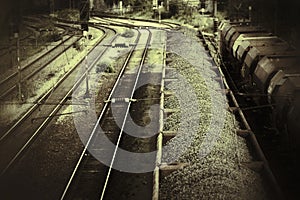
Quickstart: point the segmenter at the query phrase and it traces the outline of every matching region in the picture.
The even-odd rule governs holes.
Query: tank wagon
[[[270,113],[273,123],[277,128],[278,132],[284,134],[288,140],[293,150],[300,150],[300,64],[299,52],[298,52],[286,42],[262,28],[258,26],[253,26],[247,23],[234,23],[227,21],[223,21],[218,28],[219,30],[220,41],[219,45],[220,53],[223,59],[230,60],[231,64],[227,66],[229,70],[239,73],[243,80],[244,88],[250,88],[247,92],[253,92],[258,93],[260,103],[264,102],[272,106]]]

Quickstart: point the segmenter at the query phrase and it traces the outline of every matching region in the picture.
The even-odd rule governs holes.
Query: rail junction
[[[1,124],[0,143],[0,163],[1,189],[4,199],[16,199],[20,197],[20,193],[14,193],[15,189],[20,190],[24,198],[39,199],[168,199],[197,199],[207,197],[220,199],[237,197],[235,192],[241,192],[240,198],[277,199],[284,199],[282,192],[263,152],[236,96],[236,86],[227,72],[214,37],[193,27],[184,27],[176,23],[163,21],[130,19],[122,17],[103,16],[95,14],[88,22],[89,29],[93,29],[94,36],[81,34],[79,22],[57,19],[55,24],[63,31],[64,35],[60,41],[23,66],[14,71],[0,81],[1,94],[0,99],[4,106],[13,104],[26,105],[18,118],[8,119],[8,124]],[[202,160],[195,156],[199,149],[198,142],[204,142],[209,132],[193,126],[197,113],[200,117],[199,127],[206,123],[221,124],[220,133],[209,153]],[[47,80],[55,78],[41,93],[30,98],[23,94],[21,86],[38,80],[46,74]],[[208,95],[215,95],[216,103],[223,102],[220,112],[224,112],[224,121],[214,118],[214,113],[202,113],[202,108],[212,111],[215,101]],[[185,144],[183,137],[192,137],[191,143],[174,161],[164,146],[173,145],[174,156],[181,147],[179,143]],[[39,179],[31,180],[30,176],[36,172],[30,163],[37,159],[42,159],[37,164]],[[186,83],[186,90],[171,91],[167,86]],[[60,66],[61,75],[56,77],[52,65]],[[28,25],[39,20],[35,17],[27,17]],[[197,51],[197,56],[189,57],[187,51]],[[139,161],[145,172],[133,164]],[[182,131],[179,126],[182,122],[187,128]],[[145,159],[136,154],[152,155]],[[226,101],[219,100],[217,93],[224,97]],[[137,157],[126,157],[128,152],[132,153]],[[196,192],[199,188],[203,189],[203,195]],[[195,135],[187,134],[196,128]],[[38,30],[36,26],[30,25],[30,29]],[[71,63],[71,67],[63,67],[67,63]],[[185,176],[190,169],[191,175]],[[81,48],[87,49],[83,54]],[[67,62],[60,65],[61,60]],[[187,109],[180,108],[183,104]],[[57,173],[57,178],[52,177]]]

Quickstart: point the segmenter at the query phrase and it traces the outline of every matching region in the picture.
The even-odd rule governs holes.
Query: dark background
[[[218,0],[218,4],[224,4],[228,5],[226,9],[230,17],[235,17],[238,11],[239,16],[249,12],[247,10],[249,5],[252,5],[252,18],[254,22],[261,24],[277,35],[282,37],[296,46],[300,47],[299,43],[300,33],[300,27],[299,23],[300,17],[300,0]],[[18,23],[20,20],[20,16],[30,13],[50,13],[50,0],[1,0],[0,25],[1,30],[0,33],[0,37],[11,34],[13,32],[12,23]],[[74,8],[78,8],[79,2],[81,0],[54,0],[54,9],[57,10],[71,7]],[[101,1],[111,5],[113,2],[117,2],[117,0],[101,0]],[[128,2],[132,2],[135,0],[123,0],[124,3]],[[235,8],[241,4],[239,11]]]

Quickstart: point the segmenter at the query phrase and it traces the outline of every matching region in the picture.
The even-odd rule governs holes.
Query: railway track
[[[124,19],[128,20],[128,19],[144,22],[148,22],[159,23],[159,21],[157,20],[151,19],[153,20],[149,19],[143,19],[133,18],[123,17],[111,15],[100,14],[99,16],[101,16],[111,18],[115,18]],[[171,28],[176,28],[181,26],[182,25],[174,22],[167,22],[162,20],[161,23],[166,25],[170,27]]]
[[[132,23],[120,22],[115,19],[128,20],[130,20],[140,22],[146,22],[155,23],[164,25],[168,28],[175,28],[175,29],[180,27],[181,25],[177,23],[164,21],[161,21],[161,23],[157,20],[142,19],[132,18],[122,17],[118,16],[108,15],[98,14],[96,13],[92,16],[96,17],[99,17],[101,20],[109,22],[111,25],[136,26]],[[141,25],[144,26],[154,28],[158,28],[156,27],[148,26],[146,25]]]
[[[13,94],[13,92],[16,92],[17,87],[18,89],[18,84],[19,82],[24,83],[22,82],[28,81],[34,76],[47,67],[56,59],[62,54],[72,47],[72,45],[78,41],[83,37],[81,36],[77,36],[71,35],[73,36],[67,36],[67,38],[62,41],[56,46],[52,48],[48,51],[44,53],[34,60],[24,66],[20,68],[20,72],[16,71],[11,74],[1,81],[0,84],[1,91],[0,98],[2,100],[6,100],[9,95]]]
[[[105,104],[104,105],[91,134],[90,134],[79,159],[62,194],[61,199],[74,199],[78,198],[99,199],[106,199],[123,198],[121,194],[127,190],[133,190],[133,188],[123,187],[125,184],[120,183],[121,180],[127,181],[130,180],[132,181],[147,178],[152,178],[152,174],[137,174],[123,173],[117,170],[113,169],[115,162],[120,162],[118,148],[124,147],[125,138],[124,131],[129,112],[132,107],[132,102],[137,84],[142,75],[142,69],[147,54],[147,50],[150,43],[152,34],[150,30],[148,30],[149,34],[141,57],[137,71],[128,73],[126,73],[126,70],[132,61],[136,50],[136,46],[132,47],[113,87]],[[100,126],[107,136],[115,145],[113,149],[107,149],[101,144],[105,139],[103,134],[99,130]],[[107,166],[106,166],[96,159],[88,151],[98,152],[101,151],[103,159],[107,160]],[[111,106],[115,103],[117,104],[117,113],[112,114],[112,110]],[[139,35],[136,42],[140,41],[141,34],[138,29]],[[115,123],[119,121],[119,126]],[[152,186],[146,186],[151,189]],[[149,184],[153,183],[149,180]],[[151,192],[148,193],[151,197]],[[114,94],[118,91],[118,94]]]
[[[129,27],[144,27],[153,28],[157,28],[157,27],[149,25],[137,25],[133,22],[140,22],[139,20],[131,19],[127,22],[117,20],[121,18],[113,18],[105,17],[101,17],[96,19],[104,22],[105,23],[109,23],[107,24],[113,25]],[[165,26],[165,28],[173,28],[175,27],[171,25],[166,23],[163,23],[161,24]],[[128,19],[123,18],[120,20],[126,20]],[[153,21],[147,21],[148,22],[154,23]],[[146,22],[146,21],[142,21],[142,22]],[[154,22],[156,23],[158,22]]]
[[[1,46],[0,49],[0,57],[2,57],[9,53],[9,52],[13,50],[15,51],[16,50],[12,48],[15,48],[10,46],[12,45],[8,44],[7,45]],[[26,35],[22,35],[20,39],[20,42],[22,42],[26,40],[32,36],[29,34]],[[30,27],[25,24],[25,27],[28,28]],[[31,21],[33,21],[33,18],[30,18]]]
[[[72,93],[83,81],[85,78],[85,74],[81,74],[81,76],[77,78],[78,71],[80,70],[79,66],[86,60],[82,59],[79,63],[66,73],[56,84],[56,85],[45,94],[24,114],[22,118],[17,121],[11,128],[2,135],[0,140],[1,158],[0,165],[1,177],[6,177],[6,174],[16,161],[23,155],[34,140],[51,121],[65,103],[69,100]],[[100,29],[104,31],[105,33],[97,44],[101,42],[111,43],[117,36],[115,32],[111,29],[105,29],[98,27]],[[88,55],[96,62],[100,58],[106,50],[99,52],[93,53],[98,45],[95,45]],[[108,32],[115,34],[115,36],[111,38],[107,38]],[[95,66],[91,65],[86,71],[90,71]]]
[[[133,196],[139,192],[131,191],[133,187],[138,191],[140,186],[128,186],[131,182],[144,184],[146,189],[140,190],[145,193],[138,195],[143,196],[151,195],[153,200],[159,200],[160,173],[163,138],[163,124],[162,122],[164,115],[163,111],[164,87],[165,70],[162,73],[160,101],[161,109],[157,112],[160,116],[160,128],[156,143],[153,148],[158,150],[156,161],[153,160],[154,173],[138,174],[134,175],[116,170],[114,169],[115,163],[121,160],[118,147],[130,151],[131,138],[124,134],[128,116],[132,114],[130,111],[141,108],[135,105],[135,100],[139,100],[135,93],[136,87],[139,80],[147,78],[143,73],[143,66],[151,39],[151,30],[146,30],[149,32],[146,44],[143,50],[138,69],[134,73],[130,72],[126,73],[126,69],[130,63],[136,50],[136,44],[130,51],[107,100],[88,139],[62,194],[61,199],[76,199],[80,198],[97,199],[129,199],[139,199]],[[69,85],[76,73],[76,67],[75,67],[59,81],[56,86],[41,98],[37,102],[13,127],[0,138],[0,156],[8,159],[0,160],[0,167],[1,175],[4,176],[18,159],[22,156],[33,141],[50,122],[53,116],[58,113],[62,105],[69,101],[72,93],[85,78],[85,74],[79,77],[74,85]],[[225,92],[230,102],[230,110],[235,113],[241,124],[241,129],[236,130],[236,134],[245,138],[250,145],[255,155],[256,160],[251,163],[246,163],[249,167],[259,171],[267,180],[270,185],[270,191],[276,193],[273,195],[281,199],[282,194],[263,154],[235,96],[236,90],[227,83],[223,72],[220,67],[212,69],[221,75],[219,80],[224,82],[226,88],[221,92]],[[217,53],[217,49],[210,37],[204,35],[203,40],[205,48],[210,51],[215,62],[222,66],[222,64]],[[99,145],[106,135],[116,145],[115,149],[111,149],[99,148]],[[91,59],[92,61],[88,71],[95,67],[96,62],[100,59],[107,49],[102,52],[94,54]],[[101,153],[105,160],[109,161],[109,166],[104,165],[93,156],[89,151]],[[112,104],[117,104],[117,113],[112,113]],[[135,43],[138,44],[142,33],[138,30],[139,33]],[[105,132],[105,136],[99,134],[99,126]],[[123,23],[118,24],[122,26],[132,27],[131,24]],[[118,95],[115,94],[116,89],[121,87],[123,86]],[[106,42],[112,44],[116,37]],[[105,24],[112,25],[110,19]],[[116,124],[116,120],[121,123],[121,127]],[[107,40],[103,37],[101,41]],[[120,195],[125,193],[125,197]],[[32,133],[31,129],[36,130]],[[59,101],[59,103],[52,103]]]
[[[1,52],[0,54],[0,58],[3,57],[9,53],[14,50],[12,46],[8,44],[4,45],[1,45],[0,52]],[[20,39],[21,43],[23,41],[26,41],[29,37],[30,39],[30,35],[28,35],[30,34],[26,35],[21,38]]]
[[[29,34],[28,32],[25,36],[22,32],[20,35],[20,40],[21,46],[27,47],[21,44],[29,40],[33,40],[34,34],[35,36],[34,32],[46,31],[50,31],[51,30],[43,29],[41,28],[44,26],[41,21],[44,19],[47,20],[49,19],[44,16],[43,16],[42,20],[40,17],[39,19],[37,18],[42,16],[36,16],[35,18],[31,17],[24,17],[23,25],[25,26],[25,29],[29,30],[33,33]],[[16,46],[15,44],[11,45],[7,44],[0,48],[0,57],[8,56],[7,55],[7,54],[13,51],[14,52],[16,52]],[[68,35],[69,33],[70,28],[66,26],[60,26],[56,22],[55,27],[58,27],[64,30],[63,36],[64,35]],[[36,23],[39,25],[35,26],[29,23]],[[48,45],[47,49],[52,47]]]

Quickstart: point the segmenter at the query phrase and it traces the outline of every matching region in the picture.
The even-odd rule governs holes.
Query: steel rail
[[[158,20],[150,19],[144,19],[134,18],[124,17],[112,15],[100,13],[94,12],[94,15],[92,12],[92,16],[104,17],[120,19],[124,19],[140,21],[145,22],[159,23],[159,21]],[[161,23],[166,25],[170,27],[171,28],[176,28],[181,26],[181,24],[173,22],[171,22],[161,21]],[[173,24],[175,26],[172,26]],[[170,25],[171,23],[172,25]]]
[[[104,196],[107,186],[108,182],[114,162],[117,151],[122,137],[126,122],[127,116],[128,116],[130,107],[132,102],[130,101],[129,101],[122,125],[121,129],[120,130],[119,135],[115,149],[113,155],[109,168],[105,182],[101,195],[100,200],[103,200]],[[150,30],[148,30],[149,34],[142,56],[142,58],[140,62],[137,74],[135,81],[130,97],[130,99],[132,99],[138,82],[139,78],[148,50],[152,36],[152,34]]]
[[[10,161],[8,165],[2,171],[0,175],[1,176],[5,174],[6,172],[19,157],[29,145],[32,141],[41,131],[51,120],[59,110],[72,92],[74,91],[84,79],[86,74],[82,74],[78,80],[77,78],[77,80],[73,86],[51,112],[50,114],[37,129],[33,134],[20,149],[17,153]],[[66,74],[60,80],[55,86],[55,87],[50,90],[43,96],[43,100],[40,99],[40,104],[44,100],[52,93],[54,89],[58,88],[60,84],[64,82],[69,75],[83,62],[85,58],[82,58],[81,61]],[[6,133],[5,137],[2,137],[2,140],[9,135],[11,135],[12,131],[17,127],[21,125],[21,121],[22,122],[29,117],[32,112],[38,108],[39,104],[35,104],[26,114],[26,115],[21,118],[13,127],[11,127],[10,131]],[[99,58],[103,55],[104,51],[103,52],[99,54],[95,60],[95,62],[99,60]],[[103,35],[101,39],[98,41],[98,45],[106,36],[107,35]],[[95,66],[91,65],[88,70],[92,70],[90,69]],[[111,41],[113,41],[117,36],[116,34]],[[95,46],[90,52],[97,46],[95,44]]]
[[[138,20],[131,18],[127,18],[111,17],[107,17],[103,16],[98,18],[102,20],[103,21],[113,22],[109,24],[113,25],[117,25],[130,27],[134,26],[132,27],[145,27],[158,28],[154,26],[149,26],[139,25],[139,26],[129,23],[116,21],[116,19],[126,19],[135,21],[148,22],[152,23],[156,23],[160,25],[164,25],[169,27],[170,28],[174,28],[173,26],[166,22],[163,22],[159,23],[158,21],[146,20]]]
[[[31,72],[30,73],[25,76],[27,77],[22,78],[21,82],[25,82],[23,81],[28,80],[31,78],[43,69],[45,68],[56,59],[63,53],[72,47],[73,43],[79,41],[82,37],[82,36],[77,38],[74,42],[67,47],[53,55],[53,57],[46,62],[39,66]],[[0,88],[4,89],[8,83],[10,81],[11,81],[10,85],[14,85],[12,86],[11,86],[7,89],[0,95],[0,99],[4,98],[13,91],[17,88],[18,77],[18,72],[16,71],[0,82]],[[50,50],[46,52],[41,55],[36,59],[31,62],[20,69],[21,73],[24,73],[25,70],[31,70],[29,69],[35,67],[35,64],[42,61],[42,59],[49,55],[50,53],[54,53],[55,50],[59,50],[57,49],[62,46],[67,42],[71,40],[74,36],[69,36],[68,38],[64,40],[59,44]]]
[[[23,114],[21,118],[16,121],[3,135],[1,135],[0,139],[0,143],[9,135],[19,126],[20,126],[22,122],[30,116],[39,106],[43,104],[43,103],[56,88],[67,78],[77,66],[77,65],[74,67],[59,80],[58,80],[52,88],[46,92],[43,96],[39,98],[36,102],[27,112]],[[103,37],[99,40],[98,44],[101,43],[106,36],[105,31]],[[82,61],[78,62],[81,63]],[[92,48],[91,51],[93,50]]]
[[[72,38],[74,36],[69,36],[69,37],[61,42],[53,48],[39,56],[39,57],[27,64],[23,67],[22,66],[21,71],[25,70],[26,68],[31,66],[38,61],[56,49],[61,45],[63,44]],[[15,72],[13,73],[4,79],[3,78],[0,82],[0,86],[4,84],[6,82],[14,77],[19,73]]]
[[[23,67],[22,66],[21,71],[25,70],[26,68],[31,66],[35,63],[40,60],[47,55],[62,45],[68,41],[73,37],[75,36],[72,36],[74,35],[70,36],[62,41],[54,47],[52,48],[48,51],[40,55],[39,57],[27,64]],[[13,73],[4,79],[0,81],[0,86],[2,85],[10,79],[17,75],[17,72],[15,72]],[[67,28],[72,28],[72,27],[67,26],[65,25],[64,27],[66,28],[69,27]],[[59,25],[57,26],[63,27],[63,26],[63,25]],[[74,28],[72,29],[76,30],[78,30]]]
[[[28,80],[34,76],[39,72],[44,69],[57,59],[60,56],[65,52],[72,47],[72,44],[65,48],[58,54],[57,54],[53,57],[47,62],[40,66],[21,80],[21,83]],[[12,84],[14,85],[1,94],[0,99],[3,99],[8,95],[14,91],[17,87],[17,82],[16,84]],[[11,79],[13,78],[17,78],[16,77],[18,73],[16,72],[11,76],[13,77],[7,77]],[[79,41],[82,37],[79,37],[75,42]],[[20,70],[22,71],[26,70],[24,69]],[[47,56],[48,55],[44,55],[43,57]],[[31,67],[30,65],[29,67]],[[26,69],[28,69],[27,67]],[[17,79],[16,81],[18,81]]]
[[[84,157],[91,142],[94,137],[98,126],[99,126],[100,122],[103,118],[104,115],[107,110],[110,103],[110,101],[115,90],[125,71],[126,67],[128,64],[136,48],[136,46],[133,46],[130,51],[120,71],[112,89],[105,103],[102,108],[102,110],[87,141],[84,148],[81,153],[79,158],[69,179],[68,178],[68,182],[60,198],[60,200],[66,199],[65,198],[70,187],[78,171],[79,167],[82,162]],[[139,31],[138,30],[138,35],[136,41],[138,41],[141,35]]]

